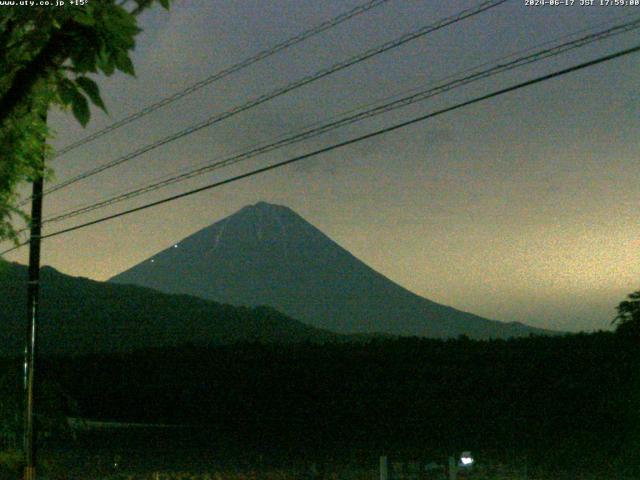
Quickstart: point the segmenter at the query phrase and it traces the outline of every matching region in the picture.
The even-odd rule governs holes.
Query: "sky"
[[[265,201],[290,207],[364,262],[402,286],[433,301],[500,321],[518,321],[538,327],[574,331],[609,329],[618,302],[640,286],[640,226],[637,207],[640,196],[640,68],[640,54],[634,54],[522,89],[323,155],[148,210],[44,241],[42,262],[69,274],[103,281],[250,203]],[[224,157],[391,96],[437,83],[450,76],[585,29],[593,31],[640,16],[640,7],[582,6],[579,0],[565,6],[527,6],[525,0],[510,0],[503,5],[440,30],[268,102],[45,197],[45,217],[137,187],[164,176]],[[143,14],[134,59],[136,78],[120,74],[98,79],[109,114],[94,110],[90,124],[84,131],[68,112],[50,112],[50,125],[57,133],[52,145],[62,147],[306,29],[361,4],[364,0],[263,0],[211,1],[181,0],[167,12],[159,8]],[[476,1],[389,0],[385,4],[211,85],[158,111],[52,161],[55,184],[372,47],[480,3]],[[442,94],[428,100],[244,162],[84,216],[44,226],[47,233],[194,188],[347,139],[640,43],[638,30]],[[27,263],[26,248],[7,255],[7,259]]]

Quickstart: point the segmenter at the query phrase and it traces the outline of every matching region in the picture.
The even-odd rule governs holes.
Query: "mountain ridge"
[[[128,352],[138,349],[192,344],[197,345],[219,345],[239,342],[288,343],[364,340],[360,338],[342,336],[306,325],[269,307],[259,306],[250,308],[226,305],[187,295],[172,295],[133,285],[119,285],[66,275],[46,265],[41,270],[39,337],[39,350],[45,354],[68,354]],[[3,340],[0,344],[0,356],[18,355],[23,350],[26,331],[26,300],[27,266],[0,261],[0,330]]]

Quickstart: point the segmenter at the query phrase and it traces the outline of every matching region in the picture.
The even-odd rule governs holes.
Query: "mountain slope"
[[[313,326],[343,333],[361,333],[382,332],[391,334],[436,337],[449,337],[464,334],[474,338],[507,337],[546,332],[517,323],[507,323],[492,321],[433,302],[408,291],[367,266],[287,207],[260,202],[195,233],[176,244],[109,280],[114,283],[140,285],[166,292],[188,294],[217,301],[240,305],[268,305]]]
[[[41,316],[39,334],[40,351],[44,353],[60,353],[121,352],[141,348],[178,345],[188,343],[203,345],[232,343],[237,341],[284,342],[320,341],[339,339],[337,335],[302,324],[268,307],[248,308],[224,305],[185,295],[168,295],[147,288],[94,281],[65,275],[49,267],[44,267],[41,272]],[[17,355],[23,350],[26,331],[26,267],[0,261],[0,337],[0,356]]]

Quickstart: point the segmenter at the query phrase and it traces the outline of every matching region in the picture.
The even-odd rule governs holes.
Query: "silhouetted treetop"
[[[617,308],[618,315],[614,318],[613,323],[617,325],[616,332],[622,335],[629,336],[640,337],[640,289],[628,295],[627,300],[621,301]]]

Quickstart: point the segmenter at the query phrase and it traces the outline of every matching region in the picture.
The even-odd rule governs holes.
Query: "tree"
[[[135,45],[135,36],[141,31],[137,24],[137,15],[157,2],[167,9],[171,0],[102,0],[98,1],[79,1],[85,5],[67,5],[62,8],[40,7],[2,7],[0,25],[0,240],[10,238],[17,242],[17,233],[11,221],[17,216],[27,218],[17,205],[16,187],[21,183],[51,173],[43,167],[43,160],[53,152],[42,141],[52,135],[46,124],[46,112],[52,104],[69,110],[84,127],[90,119],[89,102],[106,111],[97,84],[86,75],[102,73],[108,76],[118,70],[134,76],[134,68],[129,55]]]
[[[616,333],[626,336],[640,337],[640,289],[628,295],[627,300],[620,302],[616,309],[617,309],[618,315],[614,318],[613,323],[617,324]]]

